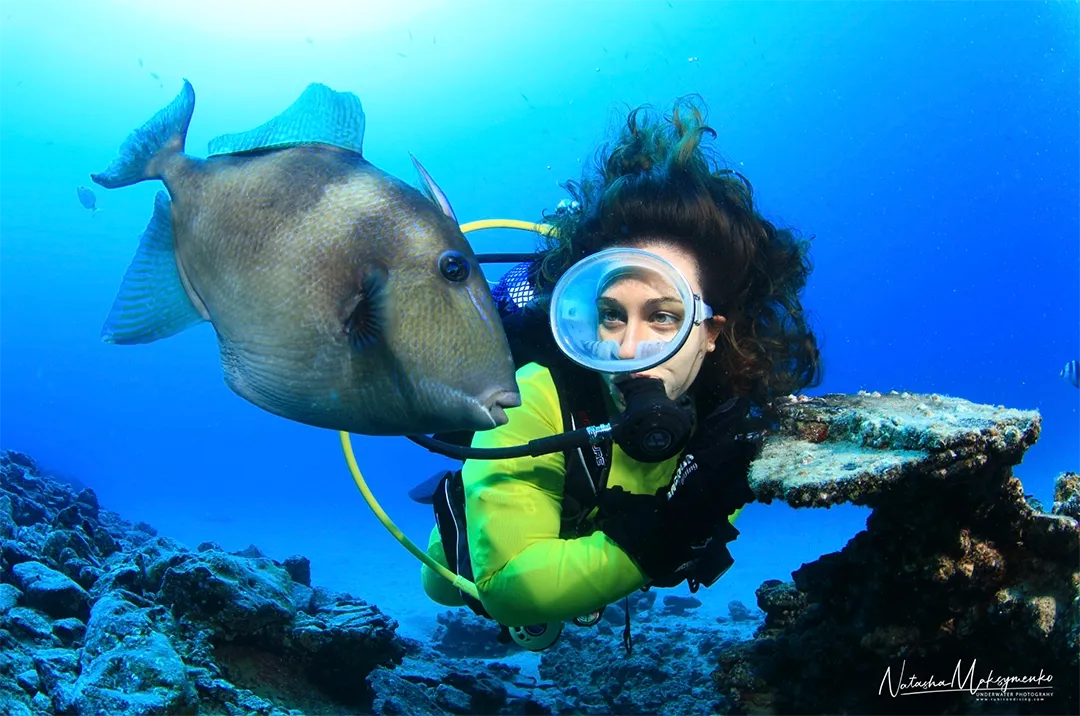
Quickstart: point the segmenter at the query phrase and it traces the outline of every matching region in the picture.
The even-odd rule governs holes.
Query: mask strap
[[[694,326],[700,325],[705,320],[711,319],[714,315],[713,309],[709,305],[705,304],[700,296],[696,294],[693,295],[694,307]]]

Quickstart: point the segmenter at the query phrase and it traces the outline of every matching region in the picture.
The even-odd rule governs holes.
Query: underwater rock
[[[960,479],[989,466],[990,460],[1010,465],[1018,463],[1024,451],[1036,441],[1042,428],[1039,413],[977,404],[958,398],[900,393],[882,394],[861,392],[856,395],[832,394],[814,398],[799,397],[778,401],[779,432],[767,438],[761,455],[752,465],[750,481],[758,500],[767,503],[777,498],[794,507],[812,506],[821,507],[843,503],[874,506],[891,500],[894,488],[927,489],[953,477]]]
[[[728,603],[729,617],[733,622],[742,622],[755,621],[759,618],[741,601],[733,600]]]
[[[1055,480],[1054,501],[1051,513],[1070,517],[1074,519],[1080,520],[1080,475],[1074,472],[1064,472]]]
[[[6,451],[0,453],[0,527],[4,534],[0,570],[0,713],[142,714],[155,713],[255,713],[270,716],[304,713],[342,714],[369,711],[374,696],[365,677],[375,668],[396,666],[406,653],[405,643],[396,633],[397,623],[366,602],[341,594],[314,590],[293,580],[292,573],[303,579],[306,560],[291,559],[292,570],[262,556],[254,546],[243,551],[247,556],[231,555],[212,545],[196,553],[144,524],[132,525],[100,506],[92,490],[79,491],[38,474],[30,457]]]
[[[517,650],[514,646],[499,641],[500,628],[493,621],[484,619],[465,608],[443,611],[437,615],[437,625],[432,638],[432,647],[444,656],[452,658],[488,658],[505,656]]]
[[[286,558],[283,564],[284,568],[295,583],[308,587],[311,587],[311,564],[308,558],[298,555],[294,555]]]
[[[412,714],[431,714],[437,716],[446,716],[448,712],[439,707],[433,698],[427,694],[427,690],[404,679],[387,669],[379,667],[369,677],[369,682],[374,693],[372,713],[380,715],[397,715],[408,716]]]
[[[442,657],[432,647],[415,645],[393,674],[422,689],[424,694],[441,708],[451,713],[474,714],[549,714],[577,712],[569,699],[551,681],[539,681],[533,676],[522,674],[521,666],[488,659],[451,659]]]
[[[341,602],[328,609],[322,609],[297,621],[287,641],[287,652],[291,661],[300,665],[307,677],[324,692],[343,703],[361,704],[369,697],[368,686],[361,680],[377,668],[400,663],[406,652],[405,646],[396,634],[397,622],[383,614],[377,607],[356,600],[355,602]]]
[[[738,712],[1077,713],[1080,665],[1078,630],[1080,594],[1080,530],[1075,519],[1064,514],[1075,501],[1076,479],[1059,478],[1054,515],[1032,510],[1012,469],[1039,436],[1041,419],[1037,413],[980,405],[944,396],[862,393],[787,400],[779,406],[780,432],[767,438],[761,458],[752,466],[751,483],[760,501],[783,500],[796,507],[825,506],[847,502],[873,508],[866,527],[842,548],[794,571],[794,582],[767,581],[758,592],[758,604],[767,615],[753,642],[729,645],[720,656],[713,681]],[[1044,691],[1014,691],[1007,701],[960,688],[992,675],[1001,678],[1053,678],[1037,683]],[[935,690],[924,683],[931,676],[952,685],[912,699],[895,699],[901,681],[917,680],[904,693]]]
[[[13,585],[4,583],[0,585],[0,616],[1,616],[17,605],[22,596],[22,592]]]
[[[710,679],[716,652],[725,639],[736,634],[735,629],[692,625],[683,618],[653,618],[645,623],[635,622],[632,628],[633,646],[630,655],[624,651],[621,628],[589,628],[565,627],[559,642],[541,654],[540,677],[558,687],[554,697],[559,706],[557,713],[616,714],[654,714],[677,716],[728,712],[725,699],[716,693]]]
[[[17,462],[0,452],[0,515],[12,515],[16,504],[38,506],[24,511],[24,526],[12,519],[4,543],[0,587],[0,713],[140,714],[157,713],[298,715],[302,714],[409,713],[549,714],[570,712],[575,704],[552,683],[521,676],[520,667],[484,660],[447,659],[428,646],[398,636],[396,622],[367,601],[310,584],[310,563],[304,557],[290,557],[282,564],[267,558],[254,545],[232,554],[209,542],[193,551],[142,522],[134,526],[99,505],[91,490],[78,491],[35,473],[27,456]],[[492,624],[475,619],[469,623],[448,620],[481,651],[511,655],[515,652],[491,638]],[[656,597],[652,594],[632,600],[647,607]],[[483,635],[469,632],[483,624]]]
[[[291,599],[291,581],[286,571],[265,558],[243,558],[216,551],[189,553],[171,561],[162,576],[159,601],[171,607],[174,613],[210,626],[224,639],[277,640],[296,615]]]
[[[54,705],[61,701],[71,704],[76,713],[168,713],[193,711],[198,702],[194,685],[189,681],[184,663],[171,644],[170,640],[150,616],[151,610],[138,607],[113,594],[108,594],[95,603],[88,623],[80,661],[80,673],[71,690],[63,689],[53,696]]]
[[[86,619],[89,615],[88,595],[85,590],[68,577],[47,567],[39,562],[29,561],[15,565],[12,571],[17,586],[22,590],[27,606],[36,609],[56,619],[71,617]]]
[[[1051,515],[1032,508],[1011,469],[1039,435],[1039,415],[936,396],[862,394],[783,401],[779,433],[770,435],[750,477],[760,501],[780,499],[800,508],[849,502],[873,508],[866,528],[842,550],[805,565],[788,581],[770,580],[756,594],[764,618],[744,605],[729,603],[730,621],[688,619],[695,602],[669,594],[656,606],[657,590],[639,591],[608,607],[596,627],[566,626],[557,645],[536,656],[498,642],[496,626],[463,610],[444,614],[432,647],[399,637],[395,621],[365,600],[310,585],[310,563],[300,556],[274,562],[253,546],[232,554],[209,542],[193,551],[143,524],[132,525],[97,504],[96,496],[38,476],[30,457],[0,453],[0,713],[113,713],[180,712],[202,714],[491,713],[496,714],[790,712],[1076,712],[1080,543],[1076,474],[1060,476]],[[1053,694],[1041,702],[992,702],[963,691],[899,700],[876,694],[889,668],[895,677],[952,674],[959,662],[985,675],[1053,674]],[[91,617],[52,619],[18,584],[19,575],[42,575],[85,601]],[[622,649],[628,602],[634,650]],[[517,661],[539,664],[539,678],[525,675]]]
[[[15,534],[18,526],[13,517],[13,509],[12,496],[6,493],[0,493],[0,539],[7,539],[12,538]]]
[[[664,596],[662,601],[664,608],[661,612],[662,615],[667,615],[680,617],[687,615],[689,611],[696,609],[702,606],[702,602],[697,597],[670,594]]]

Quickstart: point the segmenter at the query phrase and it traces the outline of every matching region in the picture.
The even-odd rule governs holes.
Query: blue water
[[[100,343],[98,333],[151,211],[156,182],[111,192],[95,187],[100,212],[91,216],[74,191],[111,161],[121,139],[174,97],[187,77],[198,95],[187,148],[198,155],[214,135],[254,128],[289,105],[311,81],[358,94],[367,112],[366,157],[386,171],[414,181],[408,152],[415,152],[449,196],[461,221],[493,217],[535,219],[565,196],[557,183],[573,176],[626,107],[646,103],[665,109],[677,95],[699,92],[709,104],[718,147],[732,167],[750,177],[765,216],[813,236],[814,274],[805,299],[824,344],[825,382],[813,393],[898,390],[945,393],[980,402],[1041,411],[1043,435],[1016,470],[1028,492],[1049,503],[1056,474],[1080,468],[1080,393],[1056,375],[1066,361],[1080,356],[1080,98],[1080,12],[1077,3],[707,3],[703,2],[379,3],[150,3],[62,1],[0,4],[0,445],[32,454],[49,471],[93,486],[104,505],[193,546],[208,539],[234,550],[253,542],[275,559],[302,552],[313,560],[313,581],[371,598],[417,633],[430,629],[436,609],[420,591],[416,562],[369,513],[346,471],[335,433],[290,423],[261,411],[230,392],[222,380],[213,332],[207,324],[151,346],[119,347]],[[855,508],[795,511],[780,505],[754,505],[740,518],[735,567],[702,598],[719,613],[732,598],[752,604],[754,587],[842,545],[863,526],[866,512]],[[356,437],[359,462],[382,504],[414,540],[424,542],[432,520],[428,508],[409,502],[407,488],[449,462],[400,439]],[[477,251],[530,249],[527,234],[489,232],[472,236]]]

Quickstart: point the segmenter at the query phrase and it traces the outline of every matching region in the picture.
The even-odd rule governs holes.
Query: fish
[[[225,383],[239,396],[270,413],[310,426],[364,435],[402,436],[467,429],[488,430],[508,422],[505,409],[521,404],[511,353],[487,280],[443,193],[414,157],[422,185],[420,189],[374,166],[362,156],[366,120],[359,97],[312,82],[287,110],[255,129],[212,139],[205,159],[184,153],[195,102],[194,88],[187,80],[174,100],[126,138],[111,165],[90,179],[108,190],[157,179],[165,184],[101,332],[104,342],[123,345],[152,343],[208,321],[213,327]]]
[[[1059,375],[1067,382],[1076,387],[1080,387],[1080,361],[1076,360],[1072,360],[1067,363],[1060,372]]]
[[[97,212],[96,201],[96,196],[92,189],[84,186],[79,186],[77,189],[77,196],[80,203],[83,207],[95,213]]]

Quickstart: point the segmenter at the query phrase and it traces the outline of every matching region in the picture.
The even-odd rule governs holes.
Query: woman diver
[[[583,449],[504,459],[467,459],[459,473],[447,473],[435,497],[436,520],[427,555],[476,583],[477,601],[426,566],[422,568],[423,589],[433,601],[448,606],[467,605],[502,624],[526,648],[543,649],[557,638],[563,620],[594,624],[605,606],[645,587],[711,586],[733,563],[726,545],[739,535],[732,523],[753,494],[748,485],[749,465],[758,454],[772,399],[818,384],[821,371],[815,339],[798,298],[811,272],[807,242],[762,218],[754,208],[750,184],[739,174],[723,168],[703,143],[717,134],[706,125],[703,102],[694,97],[677,102],[670,116],[658,117],[643,107],[630,112],[615,141],[598,149],[596,167],[565,187],[575,201],[546,219],[554,227],[529,274],[535,299],[505,321],[514,351],[522,405],[508,410],[509,423],[472,436],[473,448],[513,446],[632,414],[646,416],[637,428],[629,418],[621,433]]]

